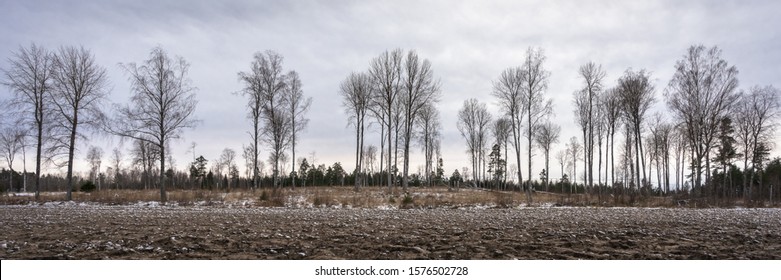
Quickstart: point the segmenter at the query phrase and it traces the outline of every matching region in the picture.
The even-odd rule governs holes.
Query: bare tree
[[[14,172],[13,165],[15,157],[23,147],[24,141],[23,139],[26,137],[26,131],[17,126],[15,127],[2,127],[2,132],[0,132],[0,150],[10,170],[8,191],[12,190],[14,186],[13,182]]]
[[[256,184],[258,177],[259,170],[258,167],[257,154],[253,147],[255,145],[247,145],[249,146],[242,145],[242,156],[245,161],[245,176],[248,178],[252,178],[253,183],[252,187],[257,188],[259,184]]]
[[[557,152],[556,156],[555,156],[560,165],[561,179],[563,179],[566,173],[565,172],[564,168],[567,163],[568,163],[569,159],[569,153],[567,149],[566,148],[563,150],[561,150]]]
[[[245,159],[249,161],[252,166],[247,166],[247,170],[251,172],[252,176],[252,182],[255,189],[259,187],[259,179],[257,166],[259,161],[258,159],[259,155],[262,129],[261,117],[262,107],[262,82],[260,78],[261,70],[257,58],[252,64],[250,73],[242,72],[238,72],[239,80],[244,83],[244,89],[239,93],[249,98],[247,105],[249,111],[247,116],[252,123],[252,131],[248,132],[252,142],[250,147],[243,147]],[[256,58],[263,55],[261,54],[255,54]],[[193,151],[196,145],[193,142]],[[192,156],[196,157],[194,151]],[[252,155],[248,157],[248,152]]]
[[[589,123],[590,125],[589,116],[590,110],[589,105],[588,94],[583,94],[582,90],[573,91],[573,99],[575,107],[574,113],[576,120],[576,124],[580,127],[580,131],[582,134],[582,146],[584,154],[583,159],[584,176],[585,178],[584,184],[588,187],[588,167],[589,163],[588,156],[589,132]]]
[[[493,90],[492,95],[498,99],[499,106],[504,114],[509,117],[512,135],[512,143],[514,148],[517,166],[521,167],[521,158],[520,154],[521,150],[520,142],[522,121],[524,115],[522,110],[523,94],[522,90],[523,74],[521,67],[509,68],[503,71],[498,80],[493,82]],[[517,172],[519,183],[523,183],[522,168],[518,168]]]
[[[134,165],[140,165],[142,169],[141,175],[141,179],[144,185],[144,189],[148,189],[151,184],[154,177],[152,170],[155,164],[155,162],[159,160],[159,152],[153,143],[148,141],[134,140],[130,151]]]
[[[431,175],[433,171],[434,161],[434,157],[440,147],[441,127],[440,119],[438,110],[431,104],[423,107],[418,116],[418,129],[420,132],[419,140],[424,154],[425,162],[425,177],[427,186],[431,187],[432,183]]]
[[[685,156],[687,148],[687,138],[684,134],[683,127],[679,124],[672,126],[671,139],[671,147],[675,153],[676,182],[676,188],[682,189],[685,179],[684,175],[686,167],[685,161]]]
[[[604,107],[602,103],[604,94],[600,94],[597,99],[595,103],[596,107],[592,109],[592,127],[594,134],[594,141],[596,141],[597,149],[597,183],[599,190],[599,195],[601,200],[602,192],[602,172],[601,174],[603,161],[602,160],[602,149],[603,141],[606,137],[607,129],[607,124]],[[593,162],[593,156],[592,159]]]
[[[571,182],[575,184],[577,180],[577,173],[576,164],[577,160],[581,158],[583,148],[578,141],[576,137],[571,137],[567,146],[567,151],[569,155],[568,157],[573,166],[572,173],[573,174]],[[572,194],[572,187],[570,191]]]
[[[311,97],[304,97],[302,89],[302,84],[300,79],[298,73],[294,71],[290,71],[286,77],[287,82],[286,83],[285,91],[288,96],[289,104],[289,109],[291,114],[290,118],[291,134],[290,138],[292,157],[292,173],[295,173],[296,159],[295,154],[296,142],[298,139],[298,134],[304,130],[308,124],[309,120],[305,115],[310,107],[312,99]],[[296,187],[296,176],[292,178],[292,187]]]
[[[636,153],[636,157],[635,161],[637,166],[636,180],[638,188],[643,186],[642,180],[646,180],[645,167],[645,161],[643,152],[642,137],[642,124],[645,118],[645,115],[654,100],[653,94],[654,88],[650,80],[650,74],[644,70],[637,72],[628,69],[618,81],[618,90],[625,120],[631,125],[634,139]],[[640,173],[642,169],[642,178]]]
[[[615,180],[614,148],[614,146],[616,129],[621,117],[622,108],[621,108],[619,92],[614,88],[605,91],[605,94],[602,95],[602,100],[601,104],[605,121],[606,133],[606,139],[607,137],[609,142],[610,162],[611,165],[610,170],[610,174],[608,177],[607,172],[605,178],[610,186]]]
[[[364,73],[352,73],[340,84],[340,94],[343,99],[342,104],[349,117],[349,123],[354,124],[356,131],[356,164],[354,173],[355,177],[355,190],[357,191],[362,184],[365,183],[361,177],[364,171],[363,166],[363,157],[360,156],[364,153],[364,133],[366,125],[365,118],[369,108],[372,95],[372,86],[370,77]]]
[[[103,154],[103,150],[99,147],[95,146],[90,146],[87,152],[86,159],[90,166],[90,180],[96,183],[99,191],[101,188],[101,183],[99,179],[100,173],[100,168],[102,161]]]
[[[115,189],[119,189],[120,184],[121,182],[122,166],[123,156],[121,150],[117,148],[116,148],[112,150],[112,154],[111,163],[113,164],[114,174],[115,172],[114,177]]]
[[[739,70],[734,66],[730,66],[721,56],[721,52],[716,46],[709,49],[702,45],[690,47],[682,60],[677,61],[675,68],[676,70],[665,92],[667,103],[673,113],[684,125],[687,136],[691,145],[694,167],[695,187],[699,188],[702,183],[703,159],[705,162],[706,180],[710,179],[710,152],[713,147],[718,127],[717,123],[738,97],[736,90],[738,83],[737,75]]]
[[[593,62],[589,62],[579,68],[579,73],[583,79],[583,87],[575,94],[580,96],[575,99],[578,104],[578,116],[584,135],[584,159],[587,181],[589,188],[593,187],[593,174],[594,136],[597,118],[596,117],[597,111],[596,106],[598,105],[599,97],[603,89],[603,81],[606,75],[601,66]]]
[[[369,177],[372,178],[372,184],[373,186],[374,182],[373,176],[376,171],[375,170],[375,163],[377,159],[377,147],[373,145],[370,145],[365,149],[364,154],[364,162],[365,160],[367,167],[368,165],[368,172],[371,176]]]
[[[67,185],[66,199],[71,201],[73,188],[73,165],[77,136],[79,136],[79,128],[97,129],[104,118],[102,109],[107,93],[107,78],[105,69],[96,64],[94,57],[89,51],[83,48],[69,47],[61,47],[57,53],[52,56],[53,69],[52,76],[52,107],[58,116],[53,124],[55,129],[61,129],[64,133],[65,137],[62,148],[67,150],[67,171],[66,175]]]
[[[378,115],[382,115],[377,120],[382,120],[387,139],[388,149],[387,165],[390,171],[391,159],[390,155],[393,149],[391,142],[393,126],[393,120],[394,106],[401,87],[402,77],[401,68],[403,56],[403,52],[400,48],[392,51],[386,51],[371,61],[369,72],[373,82],[373,87],[372,110],[376,111]],[[387,182],[389,190],[393,186],[392,176],[392,172],[388,172]]]
[[[743,151],[743,164],[744,172],[751,173],[750,176],[744,176],[744,197],[749,197],[751,196],[749,183],[753,182],[756,171],[756,167],[752,165],[749,172],[748,164],[757,152],[759,146],[773,138],[774,132],[778,125],[778,120],[781,116],[781,94],[778,89],[772,86],[759,87],[755,86],[750,89],[749,93],[742,96],[738,102],[735,110],[737,139]]]
[[[220,165],[228,169],[227,173],[228,172],[230,176],[228,177],[233,177],[232,170],[235,166],[236,152],[235,150],[229,148],[225,148],[222,152],[218,161]],[[228,183],[226,187],[229,192],[231,189],[231,184],[230,186],[231,179],[227,181]]]
[[[549,164],[550,156],[550,152],[552,144],[558,143],[561,129],[559,125],[554,124],[550,122],[545,122],[538,125],[537,132],[535,136],[535,141],[538,146],[543,151],[545,160],[545,170],[548,174],[548,178],[545,183],[546,187],[546,191],[549,191],[550,171]]]
[[[404,160],[403,164],[402,183],[404,192],[409,185],[409,158],[410,144],[413,137],[413,130],[417,121],[419,121],[419,115],[425,106],[431,106],[438,101],[440,91],[439,88],[439,82],[434,79],[431,63],[426,59],[420,60],[417,53],[413,50],[410,50],[404,60],[402,83],[402,88],[399,100],[404,121],[402,125],[403,153]]]
[[[552,100],[545,98],[544,94],[547,89],[549,75],[551,74],[542,66],[546,58],[542,50],[538,48],[528,48],[521,72],[523,77],[521,85],[522,97],[523,111],[526,116],[527,122],[525,135],[529,144],[528,149],[528,169],[529,179],[531,179],[532,153],[534,131],[543,120],[552,113]],[[525,184],[527,202],[532,203],[531,188],[531,183]]]
[[[502,188],[506,187],[507,175],[508,144],[512,128],[511,119],[504,117],[498,119],[494,122],[493,129],[493,135],[496,142],[502,146],[499,148],[504,148],[504,165],[501,169],[505,171],[503,175]]]
[[[670,193],[669,182],[669,160],[672,134],[673,130],[673,126],[666,121],[662,115],[657,113],[650,125],[650,129],[651,135],[654,159],[657,164],[657,183],[660,189],[661,189],[666,193]]]
[[[292,132],[290,115],[285,113],[289,107],[290,99],[285,95],[286,81],[286,76],[282,74],[282,67],[283,57],[276,52],[268,50],[264,53],[259,52],[254,55],[254,60],[251,65],[251,72],[239,72],[240,79],[245,85],[243,93],[251,98],[248,105],[252,119],[254,131],[250,133],[253,140],[253,146],[255,165],[257,166],[257,157],[259,153],[258,141],[262,141],[272,147],[269,160],[273,167],[274,188],[279,186],[279,163],[282,155],[290,143]],[[257,180],[258,176],[255,170],[253,177]]]
[[[40,180],[42,157],[42,151],[46,138],[44,137],[45,115],[49,105],[47,100],[51,86],[51,74],[53,65],[50,53],[43,48],[33,44],[28,48],[20,47],[17,52],[12,53],[12,57],[8,61],[7,68],[3,70],[5,78],[3,84],[9,87],[16,94],[9,104],[19,109],[24,116],[25,123],[34,127],[34,133],[36,149],[35,194],[35,200],[39,199],[40,193]]]
[[[482,174],[485,170],[480,165],[485,153],[484,149],[487,142],[488,125],[491,123],[491,116],[484,102],[479,104],[477,100],[473,98],[465,101],[463,107],[459,110],[457,126],[459,131],[467,143],[467,149],[470,154],[470,158],[472,163],[472,174],[477,186]]]
[[[114,121],[115,127],[110,125],[109,130],[118,135],[154,144],[159,151],[160,169],[159,183],[161,194],[161,202],[165,203],[167,199],[165,179],[166,146],[172,139],[177,139],[183,129],[195,127],[198,121],[192,116],[197,102],[191,82],[187,77],[189,65],[182,57],[171,58],[162,48],[153,48],[150,54],[150,58],[139,65],[135,63],[121,64],[122,68],[126,71],[129,77],[133,92],[130,105],[122,106],[116,105],[117,113]]]

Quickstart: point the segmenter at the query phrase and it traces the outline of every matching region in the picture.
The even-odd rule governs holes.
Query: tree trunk
[[[614,140],[615,129],[613,129],[611,137],[610,148],[610,154],[611,172],[610,176],[611,180],[610,186],[612,186],[615,181],[615,175],[614,156],[614,144],[615,138]]]
[[[258,189],[259,187],[259,178],[258,159],[259,153],[258,136],[258,125],[259,121],[256,117],[253,121],[254,130],[253,153],[253,190]]]
[[[356,120],[356,157],[355,161],[354,178],[355,178],[354,183],[354,191],[358,191],[359,187],[359,182],[358,178],[360,170],[360,144],[361,146],[360,137],[360,120]]]
[[[68,158],[67,175],[66,173],[67,181],[67,188],[66,201],[72,201],[73,183],[73,175],[72,177],[73,169],[73,162],[75,147],[75,142],[78,120],[78,116],[76,112],[74,112],[72,126],[71,131],[69,137]]]
[[[291,176],[292,178],[291,177],[292,182],[291,187],[294,188],[296,187],[296,179],[297,175],[295,172],[295,165],[296,160],[295,155],[295,142],[296,138],[295,131],[296,126],[295,123],[295,114],[292,119],[292,131],[291,144],[292,150],[291,148],[292,158],[292,169],[291,174],[295,174],[295,176]]]
[[[382,181],[383,177],[381,173],[383,172],[384,156],[385,150],[384,146],[385,142],[385,130],[384,132],[385,126],[381,124],[381,135],[380,139],[381,141],[380,154],[379,169],[380,173],[378,185],[382,186]]]
[[[510,116],[513,118],[512,125],[513,134],[514,146],[516,153],[516,160],[518,168],[517,169],[519,182],[518,183],[519,188],[522,184],[523,180],[521,164],[521,158],[520,153],[521,149],[520,144],[520,120],[516,118],[518,117],[516,112],[516,116]]]
[[[159,148],[160,148],[160,180],[159,178],[160,185],[161,203],[164,204],[167,202],[167,197],[165,181],[165,140],[161,140]]]
[[[391,106],[392,105],[388,104],[388,127],[387,125],[388,133],[387,137],[388,151],[387,165],[388,171],[387,177],[388,181],[387,184],[389,191],[391,191],[393,185],[392,181],[391,162],[392,146],[393,146],[391,141],[392,127],[392,115]]]
[[[408,115],[404,129],[405,129],[403,143],[404,141],[403,164],[403,171],[402,175],[403,187],[403,192],[407,193],[406,192],[409,185],[408,175],[409,167],[409,151],[411,135],[412,123],[411,117],[408,110]]]

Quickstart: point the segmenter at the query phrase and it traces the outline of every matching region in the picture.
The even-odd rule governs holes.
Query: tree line
[[[14,187],[13,162],[20,153],[25,163],[27,146],[35,149],[34,189],[38,197],[41,163],[66,168],[65,182],[68,200],[74,187],[72,166],[77,142],[87,139],[86,133],[105,132],[132,141],[131,156],[135,172],[122,167],[122,150],[113,150],[107,173],[101,173],[103,151],[96,147],[88,148],[89,179],[98,183],[98,188],[122,184],[160,188],[161,200],[166,201],[166,187],[180,184],[229,190],[233,187],[285,186],[351,184],[358,191],[362,186],[375,185],[410,187],[464,182],[470,186],[523,191],[530,203],[535,190],[594,193],[601,199],[609,194],[664,194],[683,193],[697,197],[732,199],[770,199],[781,196],[776,160],[768,159],[780,113],[779,90],[772,86],[753,86],[746,90],[739,89],[737,68],[723,59],[719,47],[691,46],[675,66],[675,73],[664,88],[656,89],[650,71],[627,69],[611,87],[602,65],[588,61],[576,70],[583,84],[571,94],[579,136],[560,144],[561,126],[555,123],[552,102],[547,90],[551,74],[545,67],[546,56],[541,48],[528,48],[519,66],[507,67],[492,83],[492,95],[501,111],[493,117],[485,102],[473,98],[465,100],[458,114],[457,127],[466,144],[471,166],[456,170],[446,179],[440,150],[442,126],[437,106],[442,94],[431,63],[414,50],[390,49],[371,59],[366,70],[350,73],[337,88],[350,124],[355,130],[355,169],[346,173],[338,162],[330,166],[296,162],[296,141],[307,125],[311,97],[304,97],[301,79],[296,71],[283,69],[283,56],[271,50],[255,53],[249,69],[236,74],[243,89],[234,93],[246,98],[249,142],[241,150],[246,172],[242,179],[235,149],[226,148],[207,170],[208,159],[196,156],[194,142],[188,172],[165,167],[173,161],[169,152],[171,141],[200,122],[192,115],[197,104],[196,91],[188,77],[189,64],[182,58],[155,47],[146,61],[120,64],[130,82],[132,95],[128,103],[107,105],[108,83],[104,68],[96,64],[92,53],[82,47],[61,47],[53,52],[33,44],[13,52],[3,72],[3,82],[13,93],[3,112],[2,152],[10,170],[9,186]],[[415,174],[409,167],[410,151],[416,145],[424,156],[424,167]],[[380,127],[380,147],[365,142],[366,129],[374,124]],[[532,160],[537,151],[545,158],[539,181],[533,180]],[[557,183],[550,178],[550,156],[559,143],[555,156],[562,174]],[[667,112],[648,115],[660,91]],[[619,155],[615,155],[617,131],[619,135]],[[260,156],[264,148],[269,156],[265,162]],[[266,161],[270,166],[270,174],[263,174]],[[522,163],[521,152],[526,153],[526,167]],[[26,162],[22,180],[26,186]]]
[[[36,153],[33,189],[37,200],[41,189],[41,164],[53,164],[57,167],[66,166],[66,199],[70,200],[74,189],[73,164],[77,141],[85,141],[87,132],[108,133],[132,141],[133,162],[143,169],[138,178],[147,189],[151,184],[160,189],[161,201],[166,202],[166,186],[176,179],[177,172],[165,165],[172,162],[169,151],[171,141],[180,137],[184,129],[193,128],[200,122],[193,114],[197,105],[196,92],[188,75],[190,65],[183,58],[169,55],[163,48],[152,48],[148,59],[140,63],[119,63],[130,81],[132,95],[126,104],[111,104],[110,110],[105,110],[109,91],[105,68],[96,64],[92,53],[82,47],[62,47],[54,52],[33,44],[12,53],[3,72],[3,83],[14,93],[4,106],[2,142],[4,156],[10,168],[9,187],[13,188],[14,172],[12,168],[15,155],[28,146],[35,147]],[[273,164],[273,186],[279,186],[279,163],[290,146],[295,159],[295,144],[298,135],[307,124],[305,114],[312,100],[303,96],[300,79],[295,71],[282,74],[282,57],[271,51],[256,54],[250,72],[238,72],[238,78],[246,86],[239,94],[248,97],[249,116],[252,121],[251,142],[244,152],[252,155],[253,187],[259,187],[258,165],[261,141],[271,148],[269,161]],[[87,156],[90,167],[89,177],[100,184],[103,175],[99,172],[103,153],[98,147],[90,147]],[[225,168],[228,174],[236,175],[235,151],[226,149],[215,168],[219,176]],[[117,185],[126,174],[121,173],[122,151],[115,149],[112,160],[114,164],[110,173]],[[198,159],[191,164],[191,171],[198,171]],[[200,178],[198,172],[191,172],[194,180]],[[26,180],[28,173],[25,169],[22,177]],[[295,160],[292,166],[295,173]]]
[[[667,112],[649,116],[649,110],[658,100],[650,71],[627,69],[610,88],[607,84],[605,70],[596,62],[588,62],[577,69],[583,84],[572,93],[575,121],[580,130],[580,138],[572,137],[556,155],[563,176],[559,180],[558,191],[567,192],[562,186],[597,195],[601,200],[606,195],[657,195],[678,194],[720,202],[742,199],[749,201],[780,199],[781,195],[781,174],[778,170],[779,159],[768,159],[781,112],[780,90],[772,86],[753,86],[746,90],[738,89],[737,67],[722,59],[720,48],[697,45],[689,48],[675,66],[675,73],[665,88],[661,89]],[[550,191],[549,162],[552,144],[558,143],[561,127],[551,122],[551,100],[545,96],[549,74],[544,68],[545,57],[541,49],[529,48],[520,66],[505,69],[494,83],[493,95],[502,110],[494,121],[485,104],[475,99],[466,100],[458,114],[458,128],[465,141],[471,159],[473,184],[505,187],[508,137],[515,153],[516,167],[521,167],[521,134],[525,139],[528,168],[526,181],[521,168],[517,169],[517,181],[527,193],[535,186]],[[542,184],[532,180],[531,161],[535,149],[543,153],[545,164],[540,176]],[[620,155],[615,157],[615,132],[623,132],[623,143],[619,143]],[[582,161],[582,173],[578,176],[578,161]],[[505,150],[505,157],[499,152],[503,146]],[[736,165],[742,161],[742,169]]]

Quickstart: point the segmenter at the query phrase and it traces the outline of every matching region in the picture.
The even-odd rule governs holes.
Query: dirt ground
[[[110,206],[63,203],[56,205],[0,206],[0,259],[781,259],[781,209],[713,209],[532,207],[511,209],[428,209],[423,210],[250,208],[141,206]]]

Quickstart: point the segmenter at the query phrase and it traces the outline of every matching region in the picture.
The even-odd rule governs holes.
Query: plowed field
[[[458,209],[399,210],[365,209],[323,209],[129,206],[81,205],[64,203],[59,205],[0,206],[0,258],[5,259],[781,259],[781,209],[724,209],[574,208]]]

